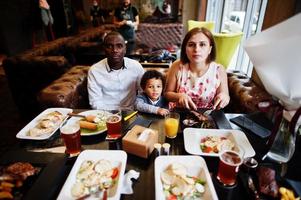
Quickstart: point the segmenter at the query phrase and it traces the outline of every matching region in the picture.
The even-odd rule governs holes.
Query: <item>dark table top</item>
[[[141,173],[138,180],[133,182],[133,187],[134,193],[130,195],[122,195],[121,199],[130,200],[137,199],[151,200],[155,199],[154,161],[156,156],[153,152],[147,160],[128,153],[126,171],[133,169]],[[301,181],[301,174],[297,173],[301,166],[301,162],[298,158],[300,155],[300,149],[298,146],[292,159],[288,164],[282,165],[266,161],[261,161],[262,156],[267,152],[268,148],[265,140],[250,132],[244,131],[256,153],[255,158],[262,163],[270,165],[280,173],[281,170],[286,172],[285,177]],[[220,199],[253,199],[246,186],[246,181],[243,172],[240,172],[238,179],[238,183],[235,187],[229,188],[224,188],[217,182],[215,177],[217,172],[218,164],[218,157],[204,157],[208,168],[212,176],[212,178],[215,188]],[[176,138],[172,139],[165,138],[165,136],[162,124],[163,120],[159,117],[151,115],[143,115],[139,114],[130,120],[123,126],[128,127],[137,117],[152,120],[150,127],[151,128],[158,130],[160,143],[167,142],[171,144],[171,148],[170,155],[189,155],[184,148],[184,140],[182,130],[181,130]],[[106,133],[87,137],[82,137],[82,145],[83,149],[97,149],[102,150],[113,149],[122,149],[121,145],[121,141],[116,141],[110,142],[105,140]],[[27,150],[37,148],[44,148],[63,145],[63,143],[57,132],[53,137],[46,141],[22,141],[18,144],[19,148]],[[221,110],[218,114],[213,116],[218,128],[226,128],[240,129],[240,128],[227,120],[239,115],[237,114],[224,114]],[[57,195],[73,165],[76,159],[77,158],[66,158],[66,161],[63,166],[65,175],[57,183],[57,189],[52,191]]]

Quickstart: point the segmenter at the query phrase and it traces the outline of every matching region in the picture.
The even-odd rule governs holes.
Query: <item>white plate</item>
[[[90,136],[99,134],[105,132],[107,130],[106,125],[103,129],[94,131],[85,132],[81,131],[81,136]],[[85,111],[77,114],[86,116],[89,115],[94,115],[106,113],[105,111],[99,110],[87,110],[89,111]],[[83,118],[77,117],[73,117],[69,119],[67,123],[74,123],[79,121]]]
[[[73,111],[71,110],[73,109],[65,108],[50,108],[45,110],[36,117],[28,124],[21,130],[20,130],[16,136],[17,138],[21,139],[40,140],[44,140],[49,138],[56,132],[59,127],[67,118],[67,114]],[[65,119],[54,129],[54,131],[49,134],[45,134],[38,136],[29,136],[28,134],[29,130],[33,128],[37,125],[41,118],[50,113],[55,111],[59,111],[58,112],[62,113]]]
[[[117,182],[118,183],[114,185],[114,187],[107,190],[108,198],[108,200],[119,200],[120,196],[120,193],[123,181],[125,169],[126,165],[127,155],[124,151],[118,150],[86,150],[82,152],[81,152],[76,161],[66,181],[61,190],[57,199],[60,200],[68,200],[75,199],[71,194],[71,189],[73,185],[76,181],[76,175],[82,163],[86,160],[97,161],[101,159],[105,159],[110,161],[112,163],[113,167],[118,167],[119,169],[119,176]],[[92,196],[88,197],[90,198],[85,198],[90,200],[95,199],[99,199]]]
[[[185,166],[187,170],[189,176],[194,176],[206,181],[205,188],[205,192],[203,198],[205,200],[217,200],[218,198],[209,173],[206,163],[202,157],[198,156],[160,156],[156,158],[155,163],[155,182],[156,200],[160,200],[165,199],[162,182],[160,176],[161,172],[163,172],[170,164],[175,163],[179,163]]]
[[[200,147],[201,139],[207,136],[219,136],[226,137],[232,141],[233,143],[234,141],[235,146],[239,145],[244,148],[245,153],[243,157],[252,157],[256,154],[253,148],[248,140],[246,136],[243,132],[239,130],[230,129],[205,129],[191,128],[188,128],[184,129],[184,143],[185,149],[188,153],[196,155],[209,156],[218,156],[218,153],[203,153]]]

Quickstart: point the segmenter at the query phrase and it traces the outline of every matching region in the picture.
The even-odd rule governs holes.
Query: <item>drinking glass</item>
[[[107,130],[107,135],[108,139],[113,138],[119,138],[121,135],[122,131],[122,127],[121,118],[122,120],[121,114],[121,110],[107,110],[106,122]]]
[[[80,127],[78,123],[69,124],[67,123],[68,124],[63,124],[60,128],[61,137],[63,138],[65,146],[66,146],[66,153],[72,155],[77,155],[80,153],[81,149],[81,134]]]
[[[220,158],[217,176],[217,179],[225,186],[231,186],[235,184],[236,182],[236,177],[239,170],[239,168],[243,161],[244,157],[244,151],[242,147],[238,147],[234,150],[228,150],[226,149],[221,151],[219,155],[219,160]]]
[[[179,114],[174,112],[170,112],[169,114],[165,116],[165,119],[164,124],[166,137],[171,138],[175,138],[177,136],[179,125],[180,116]]]

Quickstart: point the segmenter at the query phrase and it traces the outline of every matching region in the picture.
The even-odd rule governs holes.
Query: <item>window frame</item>
[[[254,15],[257,11],[258,6],[259,7],[258,14],[257,25],[254,34],[261,32],[265,11],[267,6],[268,0],[247,0],[246,12],[242,31],[244,34],[242,40],[237,52],[237,58],[234,65],[234,69],[242,72],[250,76],[251,76],[253,68],[253,64],[252,64],[243,47],[243,42],[247,39],[252,36],[252,30]],[[215,21],[215,32],[221,32],[224,21],[224,12],[225,8],[226,0],[208,0],[207,4],[206,15],[206,21]]]

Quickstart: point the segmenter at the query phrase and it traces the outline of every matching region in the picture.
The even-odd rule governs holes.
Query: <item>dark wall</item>
[[[31,47],[32,43],[31,39],[32,35],[35,4],[39,0],[1,0],[0,3],[0,52],[9,55],[14,55],[27,49]]]
[[[50,29],[42,24],[41,15],[39,5],[39,0],[0,0],[0,54],[5,54],[9,56],[15,55],[32,47],[33,43],[38,44],[37,40],[40,37],[47,41],[47,35]],[[77,30],[76,24],[74,16],[74,11],[71,4],[71,0],[48,0],[51,12],[54,19],[54,23],[52,27],[55,38],[76,34]]]

